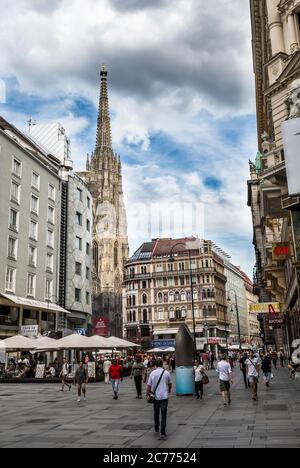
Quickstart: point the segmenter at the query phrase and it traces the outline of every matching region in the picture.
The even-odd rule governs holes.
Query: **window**
[[[16,269],[8,267],[7,266],[6,274],[6,278],[5,287],[6,291],[12,292],[15,293],[16,284]]]
[[[49,204],[48,209],[48,222],[51,222],[49,223],[55,224],[55,209],[51,206]]]
[[[90,245],[88,242],[86,245],[86,255],[88,255],[89,257],[90,253]]]
[[[86,268],[86,279],[89,280],[90,278],[90,270],[87,266]]]
[[[27,276],[27,296],[35,297],[36,279],[36,275],[29,273]]]
[[[156,280],[156,287],[163,287],[163,279],[161,278],[157,279]]]
[[[82,190],[78,188],[76,190],[76,198],[78,201],[82,201]]]
[[[170,292],[169,295],[169,302],[174,302],[175,299],[174,292]]]
[[[81,276],[82,272],[82,267],[81,263],[75,262],[75,274]]]
[[[52,253],[47,253],[46,260],[46,267],[47,271],[52,272],[53,272],[53,258],[54,258]]]
[[[175,297],[175,302],[179,302],[181,300],[181,296],[179,292],[177,291],[176,290]]]
[[[86,228],[89,233],[90,231],[90,224],[91,226],[90,220],[87,220],[86,224]]]
[[[167,282],[168,286],[174,286],[175,285],[174,278],[172,277],[170,278],[168,278]]]
[[[88,292],[86,292],[86,305],[90,305],[90,293]]]
[[[160,320],[164,320],[164,308],[163,310],[162,308],[158,310],[158,319]]]
[[[75,291],[75,302],[81,302],[81,290],[76,288]]]
[[[185,267],[185,266],[184,262],[179,262],[179,269],[180,271],[184,271]]]
[[[76,237],[76,249],[81,250],[82,250],[82,239],[80,237]]]
[[[54,248],[54,232],[52,230],[48,229],[47,232],[47,246],[51,248]]]
[[[38,226],[37,222],[31,221],[30,220],[29,231],[29,237],[32,239],[37,241],[38,231]]]
[[[146,281],[142,281],[142,287],[143,289],[147,289],[147,282]]]
[[[182,308],[181,312],[181,316],[182,318],[186,318],[187,313],[186,315],[186,309],[184,308]]]
[[[175,318],[175,313],[174,308],[170,308],[169,313],[169,317],[171,320]]]
[[[28,248],[28,265],[32,267],[36,267],[36,252],[37,252],[36,248],[31,245]]]
[[[45,299],[50,301],[53,295],[53,280],[47,279],[46,280],[46,284]]]
[[[181,301],[186,301],[186,295],[185,291],[182,291],[181,294]]]
[[[8,239],[8,257],[16,260],[17,256],[17,239],[10,237]]]
[[[34,195],[31,195],[31,211],[36,214],[38,214],[39,210],[39,198]]]
[[[91,202],[91,201],[89,197],[87,197],[87,206],[90,210]]]
[[[171,264],[168,264],[168,271],[173,271],[174,270],[174,266],[173,263],[169,263]]]
[[[40,186],[40,176],[35,172],[33,172],[32,175],[32,187],[33,187],[38,190],[39,190]]]
[[[148,295],[144,294],[142,296],[142,304],[147,304],[148,300],[147,302],[147,296]]]
[[[158,264],[157,266],[156,264],[156,272],[162,272],[163,270],[163,265],[162,264]]]
[[[20,202],[20,185],[13,181],[12,180],[11,189],[11,201],[13,201],[19,204]]]
[[[55,186],[54,186],[51,184],[49,184],[48,187],[48,198],[52,200],[53,201],[55,201]]]
[[[99,270],[99,254],[98,245],[96,241],[94,241],[93,244],[93,265],[95,269],[95,270],[97,274]]]
[[[163,294],[162,293],[158,293],[158,303],[163,303]]]
[[[200,316],[198,307],[194,307],[194,314],[195,318],[199,318]]]
[[[185,278],[184,277],[180,277],[180,285],[183,286],[185,285]]]
[[[22,166],[21,162],[16,159],[13,159],[13,174],[20,178],[21,178],[22,172]]]
[[[78,212],[76,212],[76,217],[75,221],[76,219],[76,224],[82,226],[82,214]]]
[[[117,269],[118,265],[118,243],[116,242],[114,246],[114,268]]]
[[[10,228],[16,231],[18,231],[18,221],[19,215],[17,211],[11,208],[10,210],[9,225]]]

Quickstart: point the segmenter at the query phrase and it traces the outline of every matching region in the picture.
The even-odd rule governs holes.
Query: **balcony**
[[[190,274],[190,270],[175,270],[173,271],[168,271],[156,272],[144,274],[138,274],[133,276],[131,275],[125,275],[124,278],[124,282],[130,281],[150,279],[153,278],[153,279],[158,278],[168,277],[189,276]],[[205,274],[211,274],[216,273],[214,268],[198,268],[196,269],[192,269],[192,273],[194,277],[194,275]]]

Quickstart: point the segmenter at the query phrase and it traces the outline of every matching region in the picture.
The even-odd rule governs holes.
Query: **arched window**
[[[175,292],[171,291],[169,293],[169,302],[174,302],[175,296],[174,297],[174,293]]]
[[[133,319],[132,314],[132,313],[130,310],[129,317],[129,322],[132,322],[132,317]]]
[[[182,291],[181,294],[181,301],[186,301],[186,295],[185,291]]]
[[[93,264],[95,271],[97,274],[98,276],[99,270],[99,252],[98,245],[96,241],[94,241],[93,244]]]
[[[145,308],[143,311],[143,321],[144,325],[146,323],[148,323],[148,312]]]
[[[158,303],[163,303],[163,294],[162,293],[158,293]]]
[[[158,320],[164,320],[164,310],[163,308],[159,308],[158,311]]]
[[[182,318],[182,314],[180,309],[178,308],[176,308],[175,315],[176,320],[180,320]]]
[[[147,304],[148,300],[147,302],[147,294],[143,294],[142,297],[142,302],[143,304]]]
[[[179,302],[181,299],[179,291],[176,291],[175,294],[175,302]]]
[[[170,308],[169,313],[169,319],[172,320],[175,318],[175,313],[174,308]]]
[[[118,243],[116,242],[114,246],[114,268],[116,269],[118,266],[118,256],[119,258],[118,251]]]
[[[198,295],[197,291],[194,290],[193,295],[194,300],[198,300]]]
[[[182,308],[181,313],[182,318],[186,318],[187,315],[186,310],[185,308]]]

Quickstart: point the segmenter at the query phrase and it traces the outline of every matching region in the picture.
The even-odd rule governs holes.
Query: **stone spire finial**
[[[108,74],[107,69],[104,63],[101,68],[100,77],[101,75],[101,85],[99,105],[98,121],[97,128],[96,145],[96,149],[99,148],[103,149],[107,148],[112,151],[111,131],[110,124],[110,118],[108,97],[107,76]]]

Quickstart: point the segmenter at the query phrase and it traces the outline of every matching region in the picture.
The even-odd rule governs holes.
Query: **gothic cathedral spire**
[[[113,152],[112,145],[108,93],[108,74],[105,64],[101,69],[101,83],[98,118],[97,123],[97,132],[95,149],[91,156],[87,158],[86,172],[84,174],[85,179],[93,198],[93,288],[94,298],[97,302],[97,297],[103,293],[107,293],[120,295],[122,291],[123,266],[128,257],[129,250],[128,245],[126,212],[123,198],[122,177],[122,168],[119,157]]]
[[[102,65],[100,74],[101,78],[101,86],[99,104],[99,109],[97,126],[96,147],[96,151],[98,148],[102,149],[108,149],[112,151],[111,131],[110,122],[109,104],[108,97],[107,77],[108,73],[107,70],[106,65]]]

